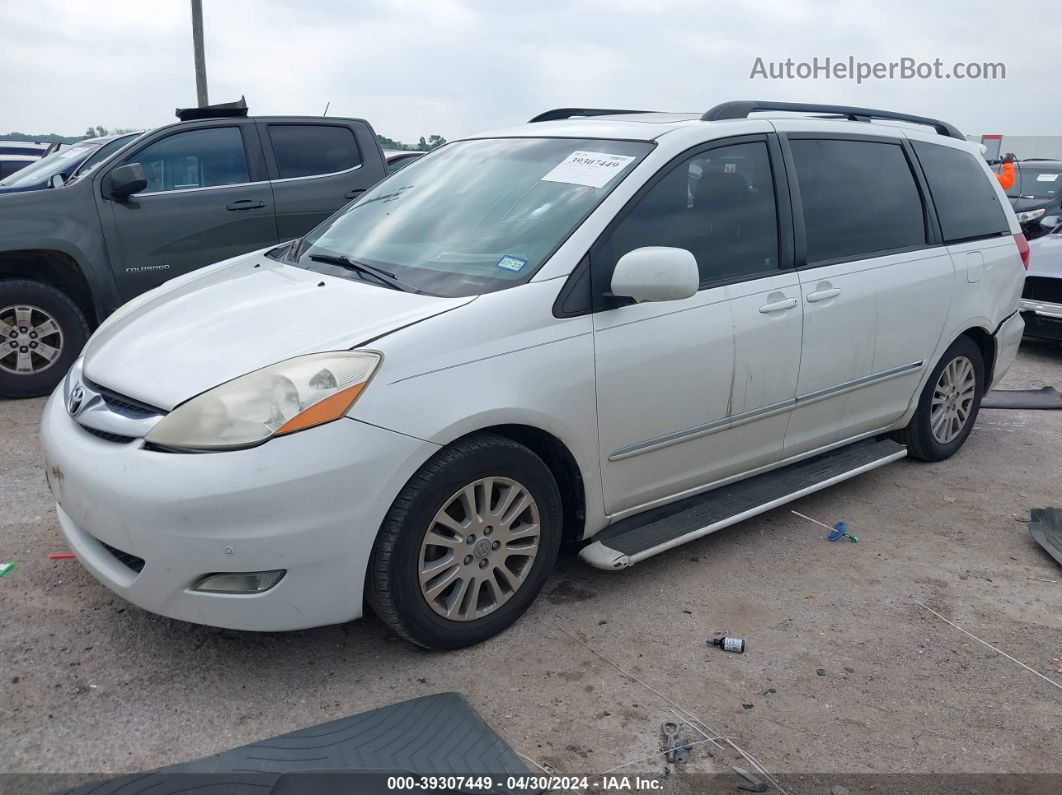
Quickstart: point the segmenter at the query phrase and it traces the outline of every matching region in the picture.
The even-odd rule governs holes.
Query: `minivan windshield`
[[[289,257],[295,264],[313,270],[383,284],[358,265],[367,265],[392,277],[390,286],[450,297],[484,294],[526,282],[567,237],[652,148],[649,142],[561,138],[503,138],[470,140],[449,144],[389,177],[307,235]]]

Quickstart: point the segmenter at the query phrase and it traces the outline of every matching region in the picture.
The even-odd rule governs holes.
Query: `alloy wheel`
[[[17,375],[34,375],[49,369],[60,357],[63,350],[64,340],[61,328],[52,315],[39,307],[28,305],[14,305],[0,308],[0,370]]]
[[[933,437],[939,444],[946,445],[953,441],[963,430],[970,416],[974,401],[976,388],[976,374],[973,363],[965,356],[959,356],[950,361],[940,374],[933,392],[930,416],[930,426]]]
[[[528,489],[518,482],[505,477],[485,477],[470,483],[447,499],[427,528],[419,557],[419,580],[423,597],[438,615],[457,621],[471,621],[492,613],[512,598],[529,574],[539,549],[540,518],[538,505]]]

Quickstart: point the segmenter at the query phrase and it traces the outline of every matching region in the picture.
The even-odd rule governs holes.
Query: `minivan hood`
[[[352,279],[324,275],[274,261],[256,252],[180,278],[146,294],[120,310],[98,330],[87,345],[84,358],[84,377],[110,390],[166,410],[213,387],[254,370],[298,355],[353,348],[400,328],[468,303],[475,297],[444,298],[403,292]]]

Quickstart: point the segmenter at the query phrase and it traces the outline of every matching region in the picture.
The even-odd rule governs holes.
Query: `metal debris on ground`
[[[714,638],[707,638],[706,645],[718,647],[727,652],[742,653],[745,651],[745,642],[742,638],[725,636]]]
[[[913,597],[909,596],[910,601],[919,606],[951,626],[1018,665],[1034,674],[1056,688],[1062,691],[1062,684],[1053,680],[1026,664],[1008,654],[992,644],[980,638],[973,634]]]
[[[1049,385],[1040,389],[1018,390],[993,390],[984,395],[980,407],[986,409],[1020,409],[1043,410],[1062,409],[1062,393]]]
[[[751,792],[761,793],[768,791],[768,785],[757,778],[751,773],[743,768],[736,766],[732,766],[732,770],[738,775],[745,779],[747,783],[737,785],[738,789]]]
[[[848,533],[848,524],[844,521],[838,521],[832,526],[826,524],[820,521],[792,509],[791,513],[824,528],[828,531],[827,538],[830,542],[835,542],[846,536],[851,543],[856,543],[859,539],[855,536]]]
[[[660,729],[661,739],[661,751],[664,752],[666,761],[675,764],[684,764],[689,761],[691,752],[689,736],[690,727],[685,723],[681,723],[674,721],[663,721]]]
[[[1062,564],[1062,508],[1056,507],[1047,507],[1045,508],[1031,508],[1030,513],[1030,518],[1027,524],[1031,535],[1044,550],[1057,562]]]

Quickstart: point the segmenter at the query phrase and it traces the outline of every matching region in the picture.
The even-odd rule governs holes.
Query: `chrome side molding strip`
[[[617,461],[732,428],[760,419],[862,388],[884,382],[923,369],[925,361],[918,361],[886,370],[803,395],[787,401],[779,402],[707,423],[627,445],[616,450],[609,455],[608,461]]]

